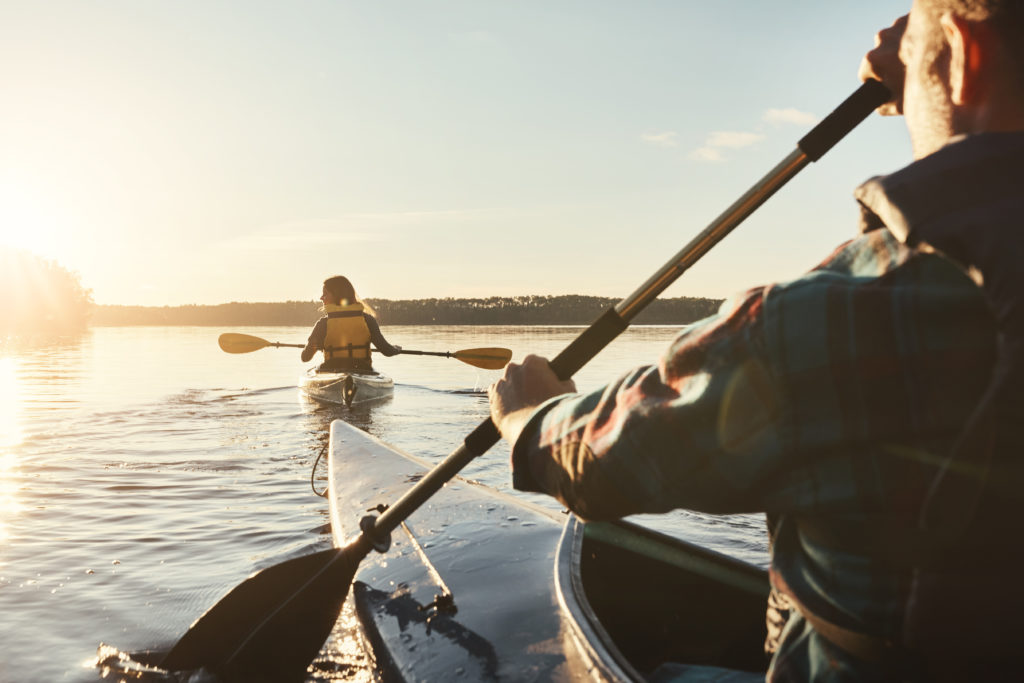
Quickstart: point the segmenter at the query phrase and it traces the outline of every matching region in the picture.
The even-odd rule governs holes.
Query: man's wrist
[[[505,414],[501,420],[500,424],[496,425],[503,438],[511,444],[515,444],[524,429],[538,406],[527,406]]]

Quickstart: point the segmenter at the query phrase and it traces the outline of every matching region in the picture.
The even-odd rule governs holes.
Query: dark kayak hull
[[[769,587],[766,570],[657,532],[625,522],[585,523],[572,515],[560,540],[555,572],[561,608],[577,640],[593,660],[601,662],[619,680],[644,680],[667,662],[700,680],[733,681],[725,670],[757,673],[762,680],[769,661],[763,650],[766,633],[765,608]]]
[[[590,524],[456,476],[394,532],[387,553],[371,553],[360,566],[351,593],[365,643],[383,680],[427,680],[602,681],[641,680],[664,659],[754,669],[763,658],[765,571],[628,523]],[[359,519],[375,508],[398,500],[429,468],[430,464],[398,451],[342,421],[332,423],[329,464],[331,521],[336,546],[357,534]],[[450,593],[455,609],[446,609],[443,596]]]

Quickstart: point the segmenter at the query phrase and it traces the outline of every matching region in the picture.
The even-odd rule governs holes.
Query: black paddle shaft
[[[798,142],[797,148],[693,239],[640,288],[603,314],[549,363],[559,379],[568,380],[629,326],[631,320],[690,267],[811,161],[816,161],[877,108],[891,99],[891,93],[882,83],[872,80],[865,83]],[[474,429],[457,448],[379,517],[369,532],[374,539],[383,539],[472,460],[483,454],[500,440],[500,434],[489,417]]]

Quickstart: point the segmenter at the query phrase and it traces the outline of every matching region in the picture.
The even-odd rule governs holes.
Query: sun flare
[[[53,258],[58,247],[62,222],[55,208],[43,198],[29,189],[0,180],[0,246],[26,250],[48,258]]]

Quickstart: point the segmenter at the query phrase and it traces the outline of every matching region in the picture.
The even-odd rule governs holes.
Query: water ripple
[[[325,445],[330,421],[341,418],[406,451],[435,463],[448,454],[488,414],[484,388],[494,375],[462,364],[404,356],[379,360],[379,370],[400,379],[394,400],[361,407],[323,406],[301,398],[294,385],[302,369],[295,355],[268,351],[239,357],[223,354],[215,344],[218,331],[205,328],[97,328],[78,345],[16,356],[13,365],[19,394],[16,429],[20,440],[0,455],[0,678],[7,680],[63,680],[86,683],[101,680],[95,652],[100,642],[115,645],[104,660],[115,672],[119,654],[170,647],[193,620],[252,572],[280,561],[329,547],[327,502],[310,491],[310,469]],[[518,345],[518,358],[528,350],[554,355],[575,331],[503,328],[398,328],[386,331],[390,340],[422,348]],[[680,513],[651,521],[698,542],[760,562],[764,557],[763,523],[757,515],[720,518]],[[311,669],[310,680],[370,681],[372,670],[355,637],[355,616],[348,605],[328,643]],[[604,351],[593,373],[576,376],[580,388],[655,354],[672,334],[668,331],[623,336],[621,351]],[[466,467],[465,476],[508,491],[507,446],[502,444]],[[308,329],[238,330],[283,339],[305,339]],[[546,497],[516,494],[558,510],[558,503]]]

